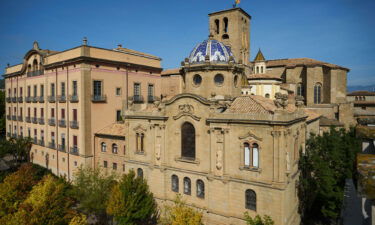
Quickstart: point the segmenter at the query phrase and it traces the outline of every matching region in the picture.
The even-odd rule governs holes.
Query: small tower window
[[[215,26],[216,29],[215,30],[216,34],[219,34],[220,29],[219,24],[220,23],[218,19],[215,20],[215,24],[216,28]]]
[[[322,85],[319,83],[317,83],[314,87],[314,103],[316,104],[320,104],[321,102],[321,93]]]
[[[187,177],[185,177],[184,180],[184,194],[189,195],[191,195],[191,180]]]
[[[172,191],[177,192],[179,192],[179,179],[177,175],[172,175]]]
[[[224,24],[224,32],[227,33],[228,31],[228,19],[226,16],[223,20]]]
[[[205,196],[205,190],[204,183],[203,181],[199,179],[196,184],[197,188],[196,190],[197,192],[197,197],[202,198],[206,197]]]

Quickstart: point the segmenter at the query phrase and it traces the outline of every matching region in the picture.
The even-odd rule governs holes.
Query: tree
[[[36,225],[43,224],[47,225],[58,224],[68,224],[75,215],[77,213],[72,208],[76,202],[70,196],[70,186],[64,180],[56,178],[51,175],[47,175],[36,185],[35,185],[26,199],[20,206],[19,209],[6,223],[8,225],[18,224],[23,225]]]
[[[299,164],[300,172],[299,187],[300,211],[303,223],[307,224],[311,221],[321,222],[325,224],[334,224],[338,217],[342,206],[345,182],[345,178],[352,178],[355,170],[355,159],[356,153],[360,151],[360,145],[359,141],[355,136],[355,131],[352,127],[348,132],[343,129],[338,130],[331,128],[330,132],[324,132],[322,136],[312,134],[310,138],[307,142],[305,154],[301,154]]]
[[[30,162],[29,157],[31,149],[32,143],[30,138],[9,138],[9,140],[1,140],[0,145],[0,157],[4,157],[5,155],[10,154],[12,155],[15,162],[16,163],[12,166],[16,166],[20,164],[18,163],[25,162]]]
[[[80,167],[74,175],[74,182],[73,191],[74,195],[80,203],[79,206],[80,209],[87,213],[94,214],[98,220],[98,224],[107,224],[106,206],[112,186],[114,185],[116,176],[113,174],[108,174],[103,171],[100,167],[96,168],[84,167]]]
[[[82,214],[77,214],[79,215],[74,216],[70,222],[69,221],[69,225],[88,225],[87,219],[86,215]]]
[[[247,213],[249,212],[245,212],[244,214],[247,225],[274,225],[274,221],[272,220],[270,216],[266,215],[263,216],[263,219],[261,216],[257,215],[253,218]]]
[[[177,194],[176,197],[172,206],[166,205],[164,208],[163,216],[161,219],[160,223],[164,225],[201,225],[202,223],[202,218],[203,216],[201,212],[199,212],[191,207],[187,206],[185,202],[181,199],[181,195]]]
[[[107,213],[114,217],[115,221],[120,225],[151,224],[156,224],[158,218],[158,214],[157,205],[153,197],[153,194],[149,191],[149,187],[144,179],[140,177],[136,177],[135,173],[132,169],[128,174],[123,175],[119,183],[116,184],[112,189],[109,199],[107,207]]]

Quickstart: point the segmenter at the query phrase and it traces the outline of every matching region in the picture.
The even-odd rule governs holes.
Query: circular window
[[[217,74],[216,76],[215,74],[214,81],[216,85],[222,85],[224,81],[224,76],[221,74]]]
[[[268,94],[265,94],[266,99],[267,98],[270,98],[270,94],[266,93]]]
[[[202,77],[198,74],[196,74],[195,76],[194,74],[193,81],[195,85],[200,85],[202,81]]]
[[[234,79],[234,86],[237,87],[238,87],[238,76],[235,76]]]

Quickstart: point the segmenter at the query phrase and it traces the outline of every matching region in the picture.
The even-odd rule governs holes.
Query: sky
[[[26,52],[31,49],[34,41],[38,41],[40,48],[61,51],[81,45],[83,37],[88,37],[88,45],[113,49],[120,43],[124,47],[152,54],[162,58],[162,68],[176,68],[189,54],[195,45],[208,38],[208,13],[231,8],[234,0],[117,0],[32,0],[0,0],[0,67],[3,72],[8,62],[12,65],[21,63]],[[251,58],[253,59],[260,48],[267,59],[292,58],[308,57],[350,68],[348,75],[348,85],[366,85],[375,84],[375,4],[375,0],[241,0],[239,6],[251,15]]]

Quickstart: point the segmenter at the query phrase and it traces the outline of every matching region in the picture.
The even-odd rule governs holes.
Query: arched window
[[[219,35],[220,30],[219,23],[220,23],[218,19],[215,20],[216,31],[215,29],[217,35],[218,33]]]
[[[171,180],[171,185],[172,191],[177,192],[179,192],[179,179],[177,175],[172,175]]]
[[[102,152],[106,152],[106,150],[107,146],[105,142],[102,142],[101,145],[101,150]]]
[[[118,152],[118,148],[117,144],[112,144],[112,153],[117,154]]]
[[[321,102],[321,91],[322,87],[320,83],[317,83],[314,87],[314,103],[316,104],[320,104]]]
[[[224,24],[224,32],[227,33],[228,31],[228,19],[226,16],[223,20]]]
[[[298,83],[297,88],[297,95],[300,96],[304,96],[304,88],[302,83]]]
[[[191,182],[190,178],[186,177],[185,177],[183,181],[184,181],[184,194],[191,195]]]
[[[37,71],[38,69],[38,62],[35,58],[33,61],[33,71]]]
[[[264,69],[262,65],[260,68],[261,68],[261,73],[263,74],[264,73]]]
[[[188,122],[186,122],[182,125],[181,130],[181,157],[193,160],[195,159],[195,130],[194,126],[190,123]]]
[[[259,148],[258,144],[255,143],[250,146],[249,143],[244,143],[244,166],[247,167],[251,167],[258,168],[259,166]]]
[[[247,189],[245,193],[245,208],[248,209],[252,210],[256,210],[256,194],[253,190],[249,189]]]
[[[257,66],[256,69],[256,73],[259,74],[259,66]]]
[[[137,171],[137,176],[141,178],[143,178],[144,174],[143,176],[143,170],[140,168],[138,168]]]
[[[270,98],[270,94],[268,93],[266,94],[265,95],[266,98]]]
[[[197,190],[196,188],[197,192],[197,197],[202,198],[206,197],[205,196],[205,188],[204,183],[203,181],[199,179],[200,180],[197,180],[196,186]]]

